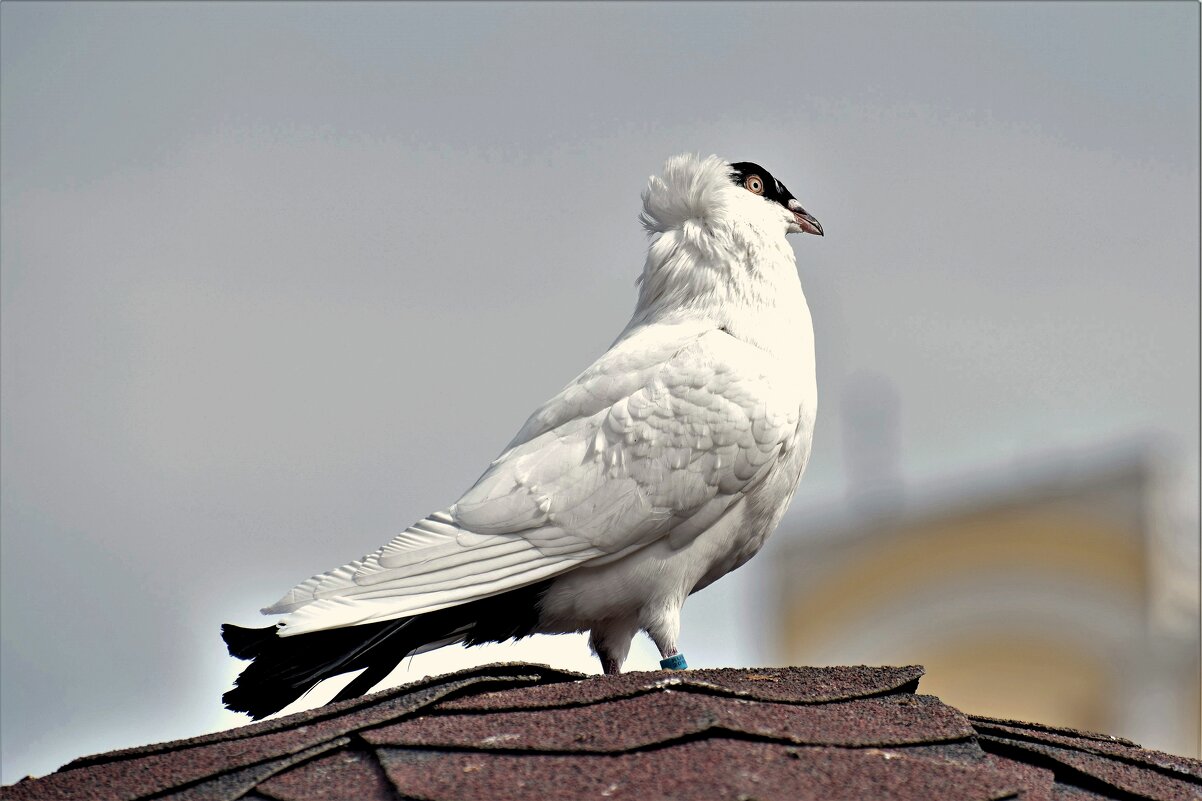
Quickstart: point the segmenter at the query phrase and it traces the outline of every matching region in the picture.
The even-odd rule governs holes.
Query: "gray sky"
[[[1198,5],[1194,3],[670,4],[5,4],[0,7],[0,315],[3,651],[0,660],[3,782],[53,770],[71,757],[234,725],[218,702],[237,669],[217,636],[221,621],[248,623],[297,580],[357,557],[467,488],[536,406],[602,352],[628,318],[645,248],[637,194],[667,156],[688,150],[763,163],[824,223],[826,238],[793,238],[817,330],[821,407],[811,468],[778,537],[802,536],[790,523],[845,491],[839,398],[848,378],[867,371],[886,377],[899,397],[899,469],[917,484],[1022,456],[1149,435],[1196,463],[1198,435]],[[686,606],[682,646],[694,665],[747,664],[759,657],[743,603],[756,562]],[[582,644],[565,642],[553,658],[585,665]]]

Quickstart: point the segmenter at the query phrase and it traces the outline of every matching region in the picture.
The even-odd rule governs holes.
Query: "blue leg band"
[[[661,660],[660,665],[661,669],[668,670],[684,670],[688,668],[684,655],[679,653]]]

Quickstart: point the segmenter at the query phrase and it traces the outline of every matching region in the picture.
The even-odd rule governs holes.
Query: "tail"
[[[532,633],[537,625],[540,601],[550,584],[548,580],[468,603],[406,618],[343,627],[281,637],[276,627],[246,628],[229,624],[222,625],[222,636],[232,656],[252,661],[236,679],[234,688],[222,695],[226,708],[245,713],[257,720],[281,710],[327,678],[358,670],[364,670],[332,700],[338,701],[361,696],[386,677],[405,657],[424,648],[459,642],[472,645],[524,637]]]

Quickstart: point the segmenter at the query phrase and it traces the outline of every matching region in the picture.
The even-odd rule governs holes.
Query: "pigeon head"
[[[793,217],[788,229],[789,234],[802,232],[823,236],[823,230],[821,224],[805,210],[784,185],[760,165],[750,162],[737,162],[730,165],[732,182],[753,194],[761,196],[767,201],[778,204]]]

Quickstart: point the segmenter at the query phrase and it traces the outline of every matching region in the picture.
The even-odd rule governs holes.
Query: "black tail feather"
[[[470,645],[524,637],[532,633],[538,622],[538,605],[550,582],[544,581],[484,599],[416,616],[281,637],[276,627],[246,628],[229,624],[222,625],[222,635],[232,656],[252,660],[235,681],[235,687],[222,696],[226,707],[259,719],[283,709],[326,678],[367,668],[333,699],[344,700],[365,694],[376,684],[385,678],[403,658],[426,645],[456,638]]]
[[[330,702],[333,703],[358,697],[366,694],[381,681],[385,679],[392,670],[394,666],[388,663],[378,663],[369,667],[357,676],[340,691]]]
[[[276,628],[274,625],[261,628],[246,628],[230,624],[222,624],[222,637],[226,644],[230,655],[240,659],[249,660],[257,657],[274,637]]]

